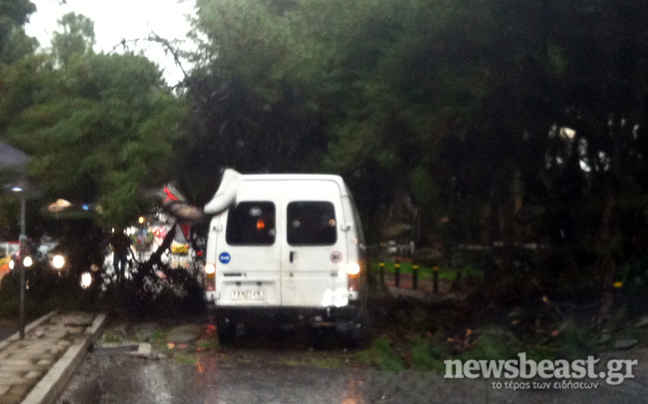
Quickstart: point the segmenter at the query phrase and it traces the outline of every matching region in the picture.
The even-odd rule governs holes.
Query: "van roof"
[[[325,174],[241,174],[239,178],[240,181],[332,181],[338,184],[341,191],[341,195],[346,196],[347,194],[347,188],[343,179],[339,175]]]

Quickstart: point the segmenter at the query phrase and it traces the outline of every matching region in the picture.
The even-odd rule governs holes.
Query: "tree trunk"
[[[612,231],[611,226],[611,219],[615,203],[614,195],[610,193],[606,197],[605,201],[601,228],[600,241],[603,252],[599,260],[597,268],[602,275],[604,293],[600,310],[598,315],[597,324],[600,329],[603,326],[612,306],[614,298],[614,279],[616,272],[616,267],[611,244],[611,235]]]
[[[146,262],[140,263],[136,276],[134,277],[136,285],[140,289],[143,285],[144,277],[156,277],[154,267],[161,265],[161,256],[165,251],[169,250],[174,239],[176,231],[176,225],[175,222],[167,233],[162,243],[150,257]]]

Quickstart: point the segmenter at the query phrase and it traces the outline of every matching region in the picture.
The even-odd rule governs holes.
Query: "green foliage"
[[[153,348],[157,351],[163,351],[167,350],[166,340],[167,338],[168,332],[163,330],[155,330],[149,338],[149,340]]]
[[[11,27],[4,41],[4,45],[0,45],[0,66],[4,64],[11,64],[33,53],[38,46],[38,42],[35,38],[29,37],[26,35],[22,27]]]
[[[35,5],[28,0],[0,0],[0,64],[8,62],[17,59],[15,52],[20,48],[30,50],[26,53],[32,52],[34,43],[25,36],[22,26],[28,21],[29,15],[36,10]],[[22,55],[27,54],[22,51],[18,51]],[[19,43],[21,43],[27,46],[20,46]]]
[[[467,265],[460,268],[454,268],[447,266],[438,267],[438,273],[439,279],[446,280],[456,280],[458,271],[461,270],[462,277],[479,281],[483,280],[485,275],[483,269]],[[418,271],[419,279],[427,280],[433,278],[434,271],[433,267],[424,266],[420,266]],[[405,262],[400,264],[400,274],[412,274],[413,272],[412,263]],[[372,261],[370,265],[371,271],[377,278],[380,270],[380,262]],[[384,262],[384,273],[395,273],[395,264],[392,262]]]
[[[37,264],[26,271],[26,283],[27,287],[25,299],[25,310],[27,318],[36,318],[54,309],[69,310],[78,310],[82,307],[87,308],[87,302],[77,281],[67,277],[60,276],[47,265]],[[0,284],[0,318],[15,318],[19,313],[19,272],[14,270],[3,278]]]
[[[133,54],[95,54],[92,48],[95,40],[93,22],[82,15],[69,13],[60,20],[61,31],[55,33],[52,42],[52,54],[28,55],[34,50],[24,37],[21,45],[14,41],[16,56],[11,64],[3,65],[0,55],[0,136],[33,157],[30,174],[39,180],[47,200],[62,198],[78,203],[94,203],[101,206],[100,224],[119,227],[129,224],[143,207],[138,197],[139,187],[157,185],[169,179],[174,168],[174,150],[182,136],[181,124],[185,116],[184,104],[164,85],[159,68],[145,57]]]
[[[450,348],[445,342],[445,332],[441,328],[433,335],[422,336],[418,334],[412,338],[392,339],[385,335],[377,337],[370,348],[353,354],[357,360],[382,370],[395,371],[409,369],[429,371],[430,370],[441,372],[444,368],[443,360],[450,358],[452,353]]]
[[[499,333],[485,332],[475,340],[475,345],[468,351],[462,355],[462,359],[466,360],[470,359],[485,360],[503,360],[508,359],[514,355],[513,343],[514,339],[512,335],[503,335]]]
[[[215,340],[199,340],[197,343],[197,347],[202,350],[206,351],[219,349],[220,348],[220,344]]]
[[[329,369],[333,369],[342,367],[343,363],[342,359],[340,358],[325,358],[321,359],[317,358],[312,358],[311,361],[315,366],[322,368]]]
[[[375,339],[371,347],[356,354],[357,359],[363,362],[368,363],[382,370],[395,371],[405,369],[405,363],[402,358],[392,347],[392,342],[390,338],[384,335]]]
[[[445,336],[443,330],[439,330],[432,338],[424,338],[420,336],[416,336],[411,342],[411,363],[414,369],[419,370],[429,370],[442,371],[444,368],[443,360],[448,359],[451,353],[449,347],[443,344]]]
[[[65,65],[69,64],[74,57],[81,57],[92,52],[95,41],[94,26],[94,22],[85,16],[72,12],[64,15],[58,22],[64,32],[54,32],[52,39],[52,48],[56,59],[60,64]]]
[[[183,109],[181,103],[163,87],[158,68],[144,57],[131,54],[119,55],[106,55],[100,54],[76,59],[60,70],[38,68],[31,85],[38,97],[31,100],[32,104],[22,111],[19,120],[9,128],[13,141],[34,158],[32,171],[44,184],[47,194],[52,197],[84,202],[98,202],[103,210],[102,223],[114,226],[124,226],[138,215],[137,190],[142,185],[158,184],[168,176],[174,143],[180,138],[179,124],[182,119]]]
[[[174,353],[173,358],[177,361],[181,363],[195,365],[198,363],[199,359],[196,354],[192,354]]]
[[[412,192],[418,203],[424,206],[428,206],[439,197],[439,191],[435,184],[434,178],[430,174],[423,166],[419,166],[410,172],[410,181]]]
[[[589,325],[581,326],[574,324],[569,324],[566,331],[562,337],[562,340],[560,341],[561,351],[564,356],[570,359],[575,359],[582,358],[589,354],[595,350],[595,343],[596,339],[594,331]]]
[[[102,341],[106,343],[121,343],[123,342],[123,338],[119,334],[115,334],[110,331],[107,331],[103,333],[102,337]]]
[[[20,63],[34,52],[38,44],[36,40],[27,36],[24,31],[23,24],[27,21],[30,14],[35,11],[35,5],[27,0],[1,0],[0,5],[0,137],[4,137],[5,129],[9,121],[13,118],[14,106],[12,102],[14,97],[24,99],[30,97],[22,92],[16,92],[7,96],[7,87],[14,83],[16,71],[13,66]],[[18,108],[24,103],[18,102]]]
[[[63,16],[49,55],[34,55],[35,41],[25,36],[22,26],[35,7],[27,0],[0,0],[0,137],[24,149],[35,158],[31,172],[41,180],[47,197],[99,203],[103,207],[102,225],[126,225],[139,213],[138,189],[176,175],[197,203],[207,201],[217,187],[221,167],[230,166],[242,172],[337,172],[346,176],[376,242],[382,220],[397,195],[414,196],[419,244],[442,245],[451,260],[459,245],[504,243],[492,279],[511,279],[519,258],[513,245],[532,242],[553,247],[565,256],[549,264],[523,259],[523,267],[548,266],[557,273],[571,271],[582,285],[620,279],[640,288],[645,268],[624,268],[644,261],[648,237],[646,103],[648,45],[645,40],[648,10],[643,2],[624,0],[613,2],[517,2],[513,7],[510,1],[342,0],[198,0],[191,36],[199,43],[196,51],[185,55],[195,64],[177,98],[163,85],[158,67],[141,56],[94,54],[93,22],[75,13]]]

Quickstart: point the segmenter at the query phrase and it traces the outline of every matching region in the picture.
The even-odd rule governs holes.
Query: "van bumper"
[[[214,307],[214,311],[217,319],[222,320],[227,319],[238,323],[271,324],[281,324],[288,323],[318,327],[333,326],[341,322],[351,321],[355,321],[359,320],[362,313],[358,305],[352,304],[342,307],[307,308],[301,307]]]

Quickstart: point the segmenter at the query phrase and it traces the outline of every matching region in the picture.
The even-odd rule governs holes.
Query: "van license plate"
[[[266,290],[233,290],[232,293],[232,300],[266,300]]]

